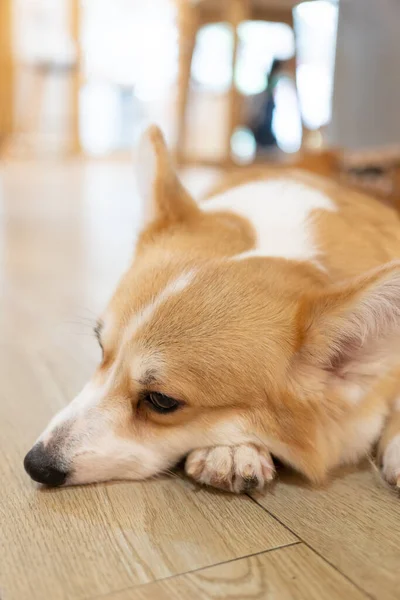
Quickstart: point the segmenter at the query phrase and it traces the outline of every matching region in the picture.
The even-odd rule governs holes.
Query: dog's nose
[[[42,443],[37,443],[28,453],[25,457],[24,462],[24,467],[26,471],[33,480],[37,482],[51,486],[61,486],[66,480],[68,473],[58,466],[54,457],[51,457],[44,447]]]

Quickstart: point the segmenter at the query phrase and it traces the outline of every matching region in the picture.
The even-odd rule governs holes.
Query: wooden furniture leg
[[[193,55],[198,27],[198,20],[194,7],[188,6],[188,2],[184,2],[179,12],[178,18],[179,22],[178,26],[179,30],[179,74],[177,96],[177,126],[176,149],[176,159],[178,163],[182,163],[185,159],[185,151],[187,124],[187,109],[190,87],[191,68]]]
[[[232,63],[232,74],[231,83],[228,95],[228,121],[225,145],[225,152],[227,165],[232,162],[231,151],[231,138],[236,128],[240,125],[242,109],[242,97],[236,85],[237,61],[240,41],[238,28],[241,22],[247,20],[249,13],[248,0],[228,0],[226,6],[227,22],[232,26],[233,40]]]
[[[79,125],[80,117],[80,98],[81,76],[81,21],[80,0],[70,0],[70,20],[71,36],[74,43],[75,51],[75,61],[71,71],[70,129],[70,150],[71,154],[78,154],[81,152],[80,129]]]
[[[11,136],[14,130],[14,68],[12,52],[12,0],[1,0],[0,3],[0,142],[4,141]]]

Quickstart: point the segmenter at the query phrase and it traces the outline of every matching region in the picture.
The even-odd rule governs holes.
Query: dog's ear
[[[136,172],[139,191],[144,204],[144,227],[153,222],[166,225],[181,222],[196,216],[200,209],[179,180],[176,173],[163,136],[158,126],[152,125],[144,133],[139,144],[136,165]]]
[[[311,365],[324,370],[328,380],[334,385],[340,385],[353,401],[357,401],[369,387],[377,376],[383,374],[398,357],[400,349],[400,262],[394,262],[371,272],[346,284],[335,286],[328,290],[305,298],[300,311],[300,327],[303,337],[299,353],[301,363]]]

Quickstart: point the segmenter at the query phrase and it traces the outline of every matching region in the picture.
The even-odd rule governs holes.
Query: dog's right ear
[[[139,190],[144,206],[144,227],[153,222],[163,226],[183,222],[196,216],[200,210],[196,203],[180,182],[174,168],[162,133],[157,126],[152,125],[144,133],[139,144],[136,163],[136,173]]]

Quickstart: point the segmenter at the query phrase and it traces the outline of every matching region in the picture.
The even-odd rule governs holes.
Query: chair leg
[[[79,154],[81,150],[79,123],[80,117],[80,103],[81,71],[81,42],[80,38],[81,34],[81,21],[80,0],[71,0],[70,8],[71,36],[75,46],[75,62],[71,71],[71,100],[70,125],[71,129],[70,134],[70,150],[71,154]]]
[[[0,1],[0,142],[4,141],[10,137],[14,132],[14,108],[14,65],[12,53],[12,4],[11,0]]]
[[[179,22],[178,26],[179,30],[179,68],[177,98],[177,125],[176,148],[176,159],[178,163],[182,164],[186,157],[185,153],[187,122],[187,108],[189,96],[192,59],[195,46],[198,23],[197,16],[194,9],[185,3],[180,9],[178,18]]]
[[[228,164],[232,162],[231,153],[231,138],[236,128],[240,125],[242,109],[242,97],[236,86],[237,61],[240,42],[238,28],[241,22],[247,20],[249,13],[248,0],[232,0],[227,2],[227,22],[232,26],[233,36],[232,69],[232,76],[231,83],[228,95],[228,121],[225,145],[225,159]]]
[[[46,88],[49,77],[49,72],[45,65],[40,65],[33,67],[33,83],[31,92],[30,115],[30,121],[27,130],[32,137],[32,141],[34,142],[34,148],[41,148],[43,141],[43,130],[42,126],[44,107]]]

